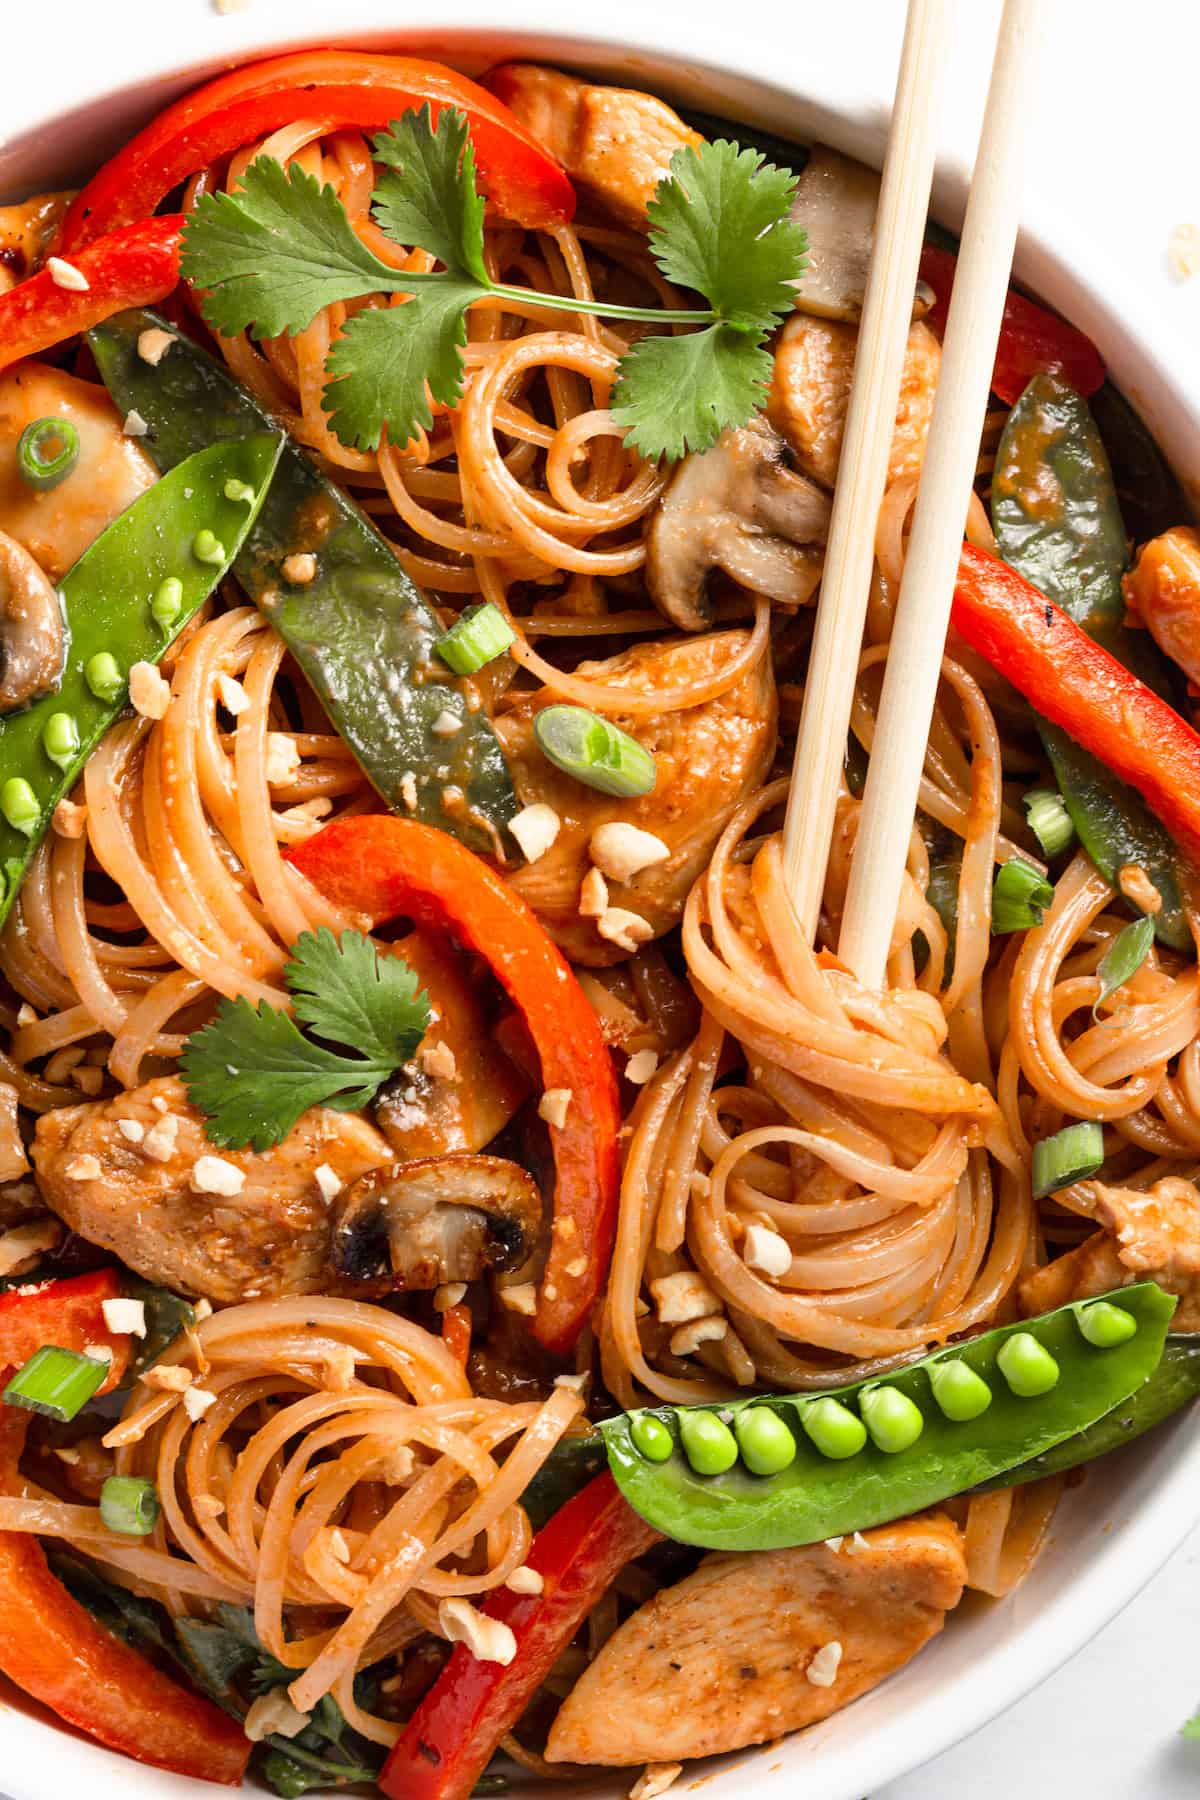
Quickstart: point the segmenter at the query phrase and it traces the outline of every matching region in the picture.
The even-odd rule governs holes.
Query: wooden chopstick
[[[1022,159],[1039,0],[1006,0],[967,208],[933,414],[894,623],[838,947],[839,955],[867,985],[882,985],[909,846],[995,354],[1019,225]]]
[[[815,939],[830,847],[874,559],[874,529],[882,501],[935,161],[939,99],[954,10],[951,0],[909,0],[907,19],[854,370],[783,837],[784,878],[808,937]]]

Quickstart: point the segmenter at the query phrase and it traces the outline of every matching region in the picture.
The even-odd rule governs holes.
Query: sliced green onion
[[[992,932],[997,935],[1040,926],[1045,909],[1051,905],[1054,895],[1053,887],[1034,866],[1018,857],[1012,857],[997,871],[992,894]]]
[[[1122,929],[1100,962],[1097,972],[1101,987],[1092,1010],[1094,1019],[1099,1017],[1099,1008],[1136,973],[1148,955],[1154,938],[1154,925],[1151,917],[1143,916]]]
[[[4,1389],[3,1398],[5,1402],[44,1414],[61,1422],[71,1422],[104,1383],[109,1373],[109,1362],[54,1346],[42,1346],[19,1370]]]
[[[224,563],[226,559],[225,549],[210,528],[203,528],[195,534],[192,543],[192,554],[198,561],[216,566]]]
[[[1088,1343],[1100,1349],[1115,1348],[1137,1334],[1138,1326],[1135,1316],[1127,1310],[1104,1300],[1100,1300],[1078,1309],[1076,1317],[1080,1332]]]
[[[99,1508],[102,1522],[112,1531],[131,1536],[146,1536],[153,1531],[160,1513],[160,1505],[154,1483],[146,1478],[127,1476],[111,1476],[104,1481],[99,1498]]]
[[[42,735],[43,747],[48,757],[61,769],[65,770],[69,768],[78,755],[80,748],[80,736],[75,720],[70,714],[61,711],[52,714],[45,724]]]
[[[1103,1130],[1098,1121],[1079,1121],[1034,1144],[1032,1164],[1033,1199],[1040,1199],[1078,1180],[1093,1176],[1101,1167],[1104,1160]]]
[[[1024,798],[1028,822],[1046,858],[1052,858],[1069,848],[1075,836],[1075,828],[1062,796],[1055,789],[1039,788],[1028,791]]]
[[[96,697],[110,704],[119,697],[125,686],[125,679],[115,658],[109,651],[95,653],[84,667],[84,677],[89,688]]]
[[[178,577],[168,576],[161,582],[151,601],[151,613],[156,622],[164,629],[170,629],[179,618],[183,605],[183,583]]]
[[[31,784],[22,777],[9,777],[0,788],[0,813],[12,828],[27,836],[32,836],[41,817],[41,809]]]
[[[28,486],[40,491],[47,491],[57,486],[71,473],[79,457],[80,445],[77,429],[69,420],[53,417],[44,417],[26,426],[18,441],[16,458],[19,474]]]
[[[653,791],[656,778],[655,759],[638,741],[602,717],[576,705],[555,704],[538,711],[534,719],[534,733],[541,750],[556,767],[593,789],[619,797],[636,797]]]
[[[467,609],[435,644],[434,649],[455,674],[464,675],[472,674],[503,653],[515,640],[515,632],[501,610],[494,603],[488,602]]]

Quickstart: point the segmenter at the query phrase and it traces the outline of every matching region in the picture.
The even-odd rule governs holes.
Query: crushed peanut
[[[652,1049],[646,1048],[637,1052],[628,1059],[625,1069],[626,1079],[634,1085],[643,1085],[651,1079],[658,1066],[658,1054]]]
[[[88,1153],[76,1157],[66,1165],[65,1172],[66,1178],[73,1181],[97,1180],[101,1173],[101,1164],[95,1155]]]
[[[145,1135],[145,1128],[141,1121],[131,1118],[117,1118],[116,1123],[119,1131],[126,1140],[133,1144],[141,1144]]]
[[[581,883],[578,910],[581,916],[599,919],[605,914],[609,907],[609,898],[607,882],[599,869],[592,867],[583,878]]]
[[[509,1574],[504,1584],[509,1590],[519,1594],[538,1595],[544,1591],[544,1579],[539,1572],[526,1565],[520,1565]]]
[[[101,1308],[106,1328],[115,1335],[132,1335],[145,1338],[147,1330],[145,1305],[144,1301],[126,1298],[104,1299]]]
[[[500,1289],[500,1300],[509,1310],[525,1316],[532,1316],[536,1311],[537,1296],[536,1289],[532,1283],[525,1283]]]
[[[143,660],[133,664],[129,673],[129,699],[135,710],[140,716],[154,720],[161,720],[167,712],[171,696],[170,686],[155,665]]]
[[[150,366],[157,367],[176,341],[175,334],[157,327],[148,327],[140,332],[137,341],[137,349],[139,358]]]
[[[242,683],[227,673],[222,673],[217,677],[216,688],[220,704],[230,715],[236,718],[250,705],[250,697]]]
[[[267,735],[265,766],[267,783],[271,786],[283,786],[290,783],[300,767],[301,757],[293,736],[285,732],[269,731]]]
[[[541,1119],[557,1129],[562,1129],[565,1125],[573,1097],[573,1090],[568,1088],[551,1088],[544,1091],[538,1105],[538,1115]]]
[[[183,1407],[188,1418],[195,1424],[217,1401],[217,1394],[193,1384],[183,1392]]]
[[[664,1324],[683,1324],[718,1314],[722,1311],[720,1299],[698,1273],[684,1271],[653,1279],[649,1284],[660,1322]]]
[[[457,1063],[453,1051],[443,1039],[430,1044],[423,1044],[418,1052],[417,1061],[424,1072],[433,1078],[449,1081],[455,1080],[457,1075]]]
[[[296,552],[288,555],[281,564],[281,571],[286,581],[293,585],[307,585],[315,579],[317,572],[317,558],[312,552]]]
[[[678,1327],[670,1337],[670,1349],[672,1354],[679,1357],[690,1355],[703,1343],[718,1341],[726,1336],[728,1329],[727,1321],[722,1317],[714,1316],[699,1319]]]
[[[164,1163],[168,1162],[175,1153],[179,1124],[178,1116],[164,1112],[145,1133],[142,1146],[144,1153],[153,1160]]]
[[[221,1157],[205,1154],[198,1158],[191,1172],[191,1186],[195,1191],[231,1197],[241,1192],[245,1182],[245,1172],[234,1164]]]
[[[477,1610],[469,1601],[458,1597],[441,1600],[438,1609],[438,1624],[445,1637],[452,1643],[463,1643],[478,1660],[497,1663],[507,1667],[514,1660],[517,1648],[515,1636],[510,1628],[501,1621],[492,1619]]]
[[[599,825],[590,837],[589,850],[592,861],[605,875],[622,884],[627,883],[643,870],[666,860],[670,855],[669,846],[656,835],[624,821],[614,821]]]
[[[529,863],[537,862],[553,845],[561,827],[561,821],[556,811],[546,803],[537,802],[523,808],[509,822],[509,829]]]
[[[194,1372],[181,1364],[167,1364],[159,1363],[144,1372],[141,1378],[143,1384],[150,1388],[165,1392],[182,1393],[191,1386],[194,1380]]]
[[[744,1259],[748,1267],[776,1278],[786,1275],[791,1270],[792,1256],[791,1249],[784,1238],[775,1231],[757,1224],[752,1224],[747,1227],[743,1244]]]
[[[431,727],[431,734],[438,737],[448,737],[456,735],[462,729],[463,721],[455,714],[448,709],[443,709],[434,721]]]
[[[805,1672],[807,1680],[814,1685],[822,1687],[831,1687],[835,1682],[843,1653],[842,1643],[834,1639],[818,1649],[810,1660]]]
[[[640,945],[651,940],[654,935],[654,929],[647,920],[638,914],[623,908],[609,906],[597,920],[597,930],[602,937],[629,952],[636,952]]]
[[[340,1178],[329,1164],[323,1162],[314,1169],[314,1178],[322,1198],[328,1203],[332,1201],[342,1189],[343,1184]]]
[[[83,836],[87,821],[87,807],[64,798],[57,805],[52,816],[52,828],[57,836],[70,840],[76,840]]]
[[[674,1784],[682,1772],[682,1763],[648,1764],[629,1792],[629,1800],[654,1800]]]
[[[310,1715],[298,1711],[292,1704],[284,1688],[277,1688],[255,1700],[248,1709],[243,1724],[244,1735],[252,1742],[259,1742],[273,1735],[295,1738],[310,1722]]]

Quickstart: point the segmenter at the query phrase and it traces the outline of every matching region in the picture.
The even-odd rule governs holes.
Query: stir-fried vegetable
[[[1034,376],[1044,372],[1060,375],[1082,394],[1092,394],[1105,380],[1104,364],[1095,347],[1083,332],[1011,288],[1006,300],[991,385],[999,399],[1012,406]],[[937,297],[928,317],[932,326],[943,337],[958,259],[952,251],[929,244],[923,249],[919,272]]]
[[[534,721],[534,736],[541,751],[557,768],[595,790],[619,797],[634,797],[653,792],[656,779],[655,758],[636,739],[606,719],[579,706],[556,704],[539,709]]]
[[[0,1669],[21,1689],[100,1742],[137,1760],[201,1779],[236,1784],[242,1777],[251,1749],[238,1724],[206,1700],[177,1684],[96,1622],[50,1572],[44,1552],[32,1533],[0,1532]],[[108,1272],[39,1285],[30,1294],[13,1290],[0,1297],[0,1377],[51,1337],[76,1353],[100,1344],[114,1349],[109,1379],[115,1382],[128,1357],[128,1341],[109,1334],[101,1307],[120,1293],[115,1274]],[[28,1411],[0,1406],[0,1493],[20,1493],[19,1461],[29,1419]]]
[[[1119,783],[1135,788],[1192,861],[1200,860],[1200,738],[1179,713],[1010,567],[969,544],[961,554],[952,621],[961,636],[1017,688],[1056,730],[1046,742],[1085,848],[1109,879],[1128,863],[1141,863],[1164,901],[1155,918],[1156,932],[1174,947],[1189,948],[1191,940],[1179,910],[1174,873],[1151,855],[1155,821],[1148,818],[1149,838],[1133,829]],[[1073,774],[1068,782],[1064,758],[1069,754],[1093,786],[1082,790]],[[1107,812],[1092,801],[1101,791],[1110,795]],[[1105,764],[1104,770],[1087,774],[1093,757]],[[1119,843],[1115,865],[1111,850]]]
[[[410,109],[428,103],[436,116],[446,107],[466,113],[482,185],[499,214],[531,229],[550,229],[571,219],[575,194],[563,170],[506,106],[472,80],[445,65],[416,58],[339,50],[308,50],[258,61],[210,81],[169,106],[107,162],[75,198],[64,223],[61,242],[68,252],[117,226],[148,216],[184,179],[242,147],[299,120],[321,119],[327,128],[380,129]]]
[[[992,517],[1000,554],[1043,595],[1159,694],[1169,695],[1170,671],[1147,633],[1126,629],[1121,579],[1128,565],[1127,538],[1104,446],[1083,398],[1055,375],[1043,374],[1031,381],[1011,413],[999,445],[992,494]],[[1111,777],[1117,766],[1100,750],[1098,763],[1081,745],[1087,742],[1068,720],[1065,730],[1043,720],[1041,734],[1071,819],[1088,854],[1110,881],[1127,864],[1142,866],[1164,902],[1154,922],[1158,937],[1176,949],[1190,948],[1190,935],[1183,917],[1173,848],[1162,826],[1130,791]]]
[[[603,1473],[572,1498],[537,1533],[526,1561],[543,1580],[540,1594],[518,1594],[505,1587],[492,1590],[482,1609],[486,1617],[508,1627],[514,1639],[514,1656],[508,1664],[478,1660],[462,1644],[456,1646],[441,1675],[417,1707],[385,1765],[379,1784],[390,1800],[466,1800],[505,1733],[513,1727],[585,1618],[629,1561],[648,1550],[661,1535],[627,1504],[608,1473]]]
[[[0,296],[0,368],[50,348],[128,308],[155,303],[169,295],[179,282],[180,215],[165,215],[130,224],[74,252],[69,261],[60,257]]]
[[[495,852],[516,804],[504,759],[484,709],[468,705],[468,691],[446,679],[434,651],[442,625],[366,516],[295,447],[287,443],[265,505],[235,562],[234,573],[285,641],[364,771],[390,806],[405,806],[481,851]],[[158,467],[169,470],[201,445],[265,428],[270,418],[224,368],[186,339],[178,338],[155,366],[138,356],[138,337],[149,328],[169,329],[163,319],[137,310],[92,332],[89,340],[106,384],[122,410],[137,409],[149,428],[141,442]],[[309,557],[302,583],[287,579],[297,552]],[[447,714],[459,727],[453,734],[444,731]]]
[[[1082,1120],[1065,1127],[1053,1135],[1034,1144],[1032,1162],[1032,1190],[1034,1199],[1040,1199],[1077,1180],[1088,1178],[1099,1171],[1104,1161],[1103,1128],[1097,1120]]]
[[[682,1542],[729,1550],[765,1549],[814,1542],[916,1512],[1043,1453],[1096,1423],[1138,1391],[1160,1362],[1175,1300],[1149,1281],[972,1338],[892,1373],[819,1396],[778,1396],[738,1401],[725,1408],[663,1408],[601,1422],[613,1474],[628,1501],[659,1531]],[[1124,1337],[1086,1329],[1089,1309],[1102,1304],[1133,1323]],[[788,1431],[795,1454],[786,1458],[779,1424]],[[645,1432],[650,1419],[659,1429],[650,1441]]]
[[[524,902],[496,873],[449,837],[412,821],[372,815],[336,821],[288,853],[291,861],[328,898],[381,924],[400,915],[446,930],[484,958],[522,1016],[538,1053],[544,1089],[557,1092],[562,1111],[549,1127],[556,1165],[553,1231],[534,1324],[535,1335],[546,1348],[565,1352],[582,1331],[607,1270],[615,1233],[618,1178],[617,1141],[620,1111],[611,1060],[593,1010],[568,964]]]
[[[282,439],[262,433],[202,450],[147,491],[103,532],[62,580],[60,593],[71,640],[60,685],[23,711],[6,718],[0,738],[0,868],[4,877],[0,921],[6,916],[25,871],[61,800],[126,698],[131,670],[140,663],[154,664],[214,588],[250,530],[279,460]],[[152,612],[154,598],[169,578],[180,583],[179,606],[166,629]],[[197,556],[197,539],[205,531],[219,544],[217,560]],[[231,479],[248,486],[251,503],[229,501],[223,489]]]

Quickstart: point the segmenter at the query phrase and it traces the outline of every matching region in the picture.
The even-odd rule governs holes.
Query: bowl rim
[[[770,125],[799,120],[839,148],[879,162],[891,95],[856,73],[854,8],[826,9],[819,38],[796,45],[764,44],[710,7],[685,6],[680,0],[609,0],[602,34],[565,23],[557,0],[520,0],[500,26],[487,0],[444,0],[397,23],[388,0],[342,0],[331,32],[328,0],[288,0],[285,15],[269,3],[221,18],[207,0],[175,0],[169,33],[162,29],[161,0],[122,0],[122,31],[104,35],[101,9],[82,9],[55,73],[52,111],[33,82],[2,94],[5,133],[0,141],[0,193],[11,169],[57,121],[83,126],[119,97],[139,111],[138,90],[156,87],[139,108],[145,116],[198,77],[282,49],[317,43],[421,48],[481,66],[506,54],[538,55],[607,72],[620,63],[626,80],[698,88]],[[968,1668],[955,1670],[947,1697],[926,1694],[879,1723],[871,1720],[869,1695],[844,1713],[772,1747],[719,1759],[702,1776],[730,1799],[780,1770],[785,1782],[821,1768],[821,1800],[853,1800],[937,1755],[1015,1704],[1093,1637],[1166,1561],[1196,1519],[1193,1485],[1200,1476],[1200,1418],[1181,1417],[1155,1434],[1155,1454],[1132,1462],[1125,1452],[1104,1469],[1111,1518],[1099,1519],[1083,1487],[1061,1506],[1045,1562],[1053,1565],[1066,1538],[1094,1540],[1085,1569],[1031,1609],[1026,1588],[1003,1603],[1015,1628]],[[1120,262],[1101,261],[1048,182],[1029,183],[1015,271],[1055,303],[1098,342],[1112,374],[1172,458],[1193,498],[1200,491],[1200,364],[1182,332],[1160,314],[1150,289]],[[0,1702],[0,1733],[8,1758],[4,1782],[17,1784],[13,1800],[45,1800],[74,1779],[89,1783],[98,1800],[114,1800],[129,1790],[129,1764],[63,1728],[55,1736],[53,1785],[40,1785],[52,1744],[39,1710]],[[968,163],[962,133],[947,131],[933,207],[946,223],[960,220]],[[199,1797],[204,1787],[142,1767],[138,1792],[156,1800]],[[6,27],[16,71],[47,28],[28,7]],[[921,1680],[905,1671],[875,1693]]]

